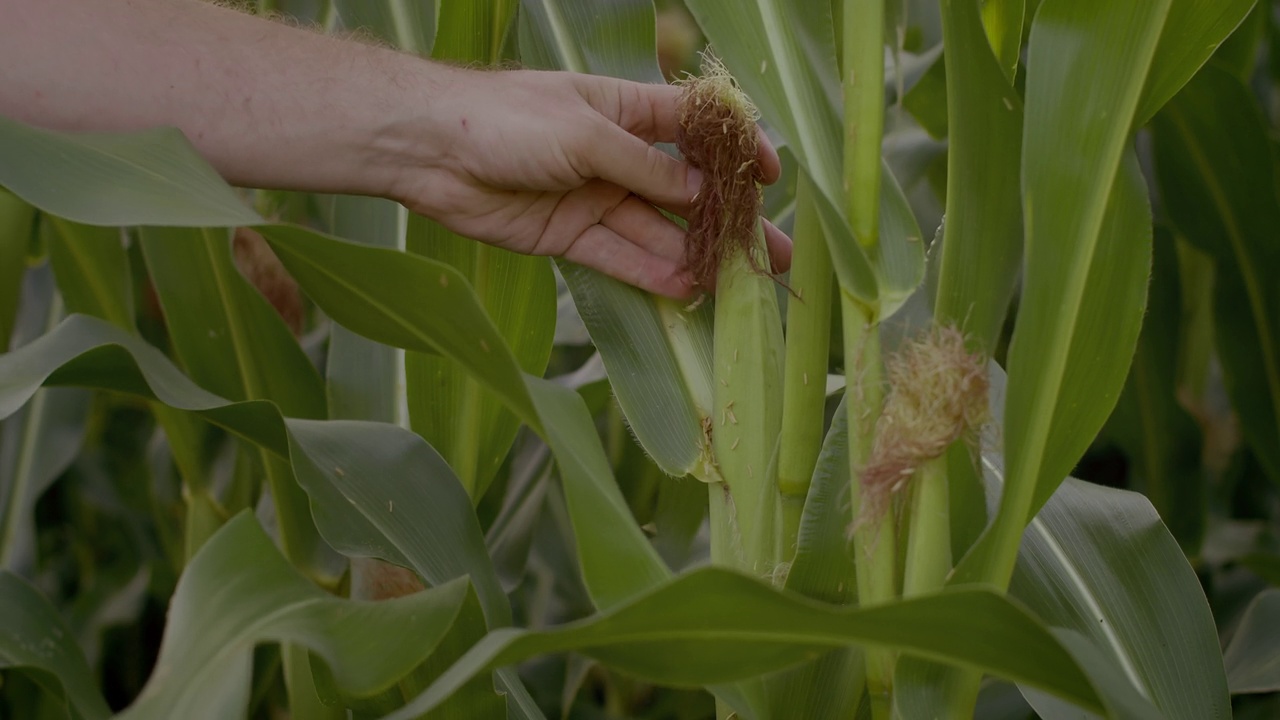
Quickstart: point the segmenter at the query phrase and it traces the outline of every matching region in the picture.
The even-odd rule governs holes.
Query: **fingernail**
[[[690,167],[686,175],[686,182],[687,194],[691,201],[695,199],[701,187],[703,180],[703,172],[696,168]]]

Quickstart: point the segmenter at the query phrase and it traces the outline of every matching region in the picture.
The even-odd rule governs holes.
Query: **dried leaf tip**
[[[704,180],[689,217],[689,240],[686,246],[686,265],[700,286],[709,287],[714,281],[721,262],[735,252],[746,252],[753,271],[767,273],[767,259],[752,252],[762,202],[759,186],[763,176],[758,160],[757,109],[718,59],[709,52],[703,55],[702,75],[687,77],[678,83],[683,89],[677,105],[677,144],[686,161],[703,172]]]

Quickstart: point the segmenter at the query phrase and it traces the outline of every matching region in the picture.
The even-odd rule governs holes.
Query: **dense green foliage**
[[[685,0],[333,0],[269,4],[327,31],[361,28],[408,51],[444,60],[605,74],[651,82],[698,64],[693,53],[707,40],[757,106],[783,157],[783,180],[764,191],[765,215],[796,237],[795,264],[785,287],[757,277],[751,295],[685,307],[567,263],[515,255],[461,237],[386,200],[233,190],[170,128],[129,135],[61,135],[0,118],[0,366],[0,718],[416,718],[746,718],[961,717],[1269,718],[1280,714],[1280,290],[1280,194],[1275,171],[1277,25],[1268,0],[900,0]],[[886,358],[929,326],[956,325],[989,366],[984,424],[936,456],[911,459],[884,518],[866,523],[863,472],[875,454]],[[770,402],[725,401],[737,342],[769,352]],[[728,462],[733,444],[707,436],[742,414],[750,462]]]

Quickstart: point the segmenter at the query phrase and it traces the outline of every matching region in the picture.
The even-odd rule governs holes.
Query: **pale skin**
[[[465,236],[522,253],[561,256],[662,296],[689,298],[700,292],[682,267],[686,233],[656,208],[685,216],[702,181],[699,171],[655,148],[652,143],[674,141],[676,88],[571,73],[462,70],[353,40],[330,37],[195,0],[0,0],[0,114],[43,127],[66,131],[128,131],[163,125],[177,126],[228,181],[239,186],[370,195],[391,198]],[[776,271],[790,266],[791,242],[766,222],[766,238]],[[760,162],[767,183],[778,179],[779,157],[767,141],[761,143]]]

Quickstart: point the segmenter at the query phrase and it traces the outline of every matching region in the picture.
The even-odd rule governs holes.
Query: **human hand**
[[[561,256],[651,292],[686,299],[700,290],[683,267],[685,232],[656,208],[685,217],[701,183],[701,172],[655,148],[651,143],[675,141],[678,88],[569,73],[526,71],[477,72],[434,66],[444,74],[433,99],[434,142],[402,172],[391,194],[411,210],[433,218],[457,233],[520,253]],[[765,237],[775,272],[790,266],[791,241],[766,220]],[[780,172],[778,155],[762,134],[760,161],[766,183],[775,182]]]

